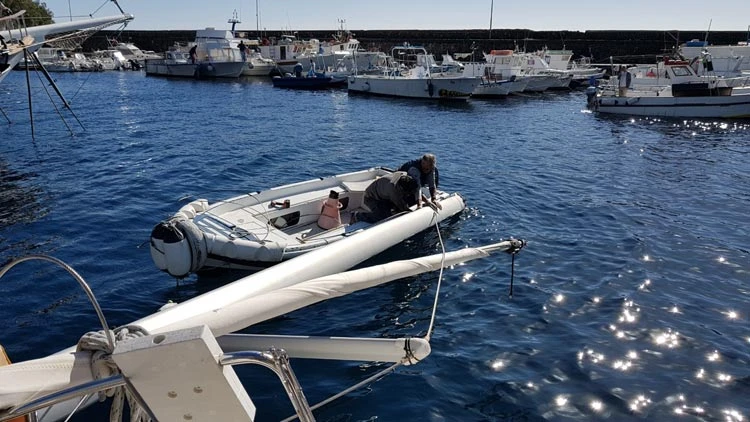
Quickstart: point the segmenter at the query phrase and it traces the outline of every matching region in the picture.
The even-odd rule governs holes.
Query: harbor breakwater
[[[524,49],[528,51],[536,51],[545,47],[555,50],[565,48],[573,51],[575,59],[588,56],[595,63],[654,63],[659,56],[673,52],[679,44],[695,39],[706,39],[706,31],[630,31],[600,30],[578,31],[535,31],[524,29],[470,29],[466,30],[355,30],[351,32],[364,49],[389,52],[392,47],[407,42],[414,45],[421,45],[438,57],[442,54],[465,54],[470,61],[472,52],[475,60],[482,60],[482,52],[500,49]],[[143,49],[159,52],[165,51],[177,42],[183,43],[193,41],[195,36],[195,30],[127,30],[123,31],[100,31],[86,41],[82,47],[85,52],[107,48],[107,37],[130,42]],[[748,40],[748,33],[744,31],[718,31],[707,34],[710,44],[733,44]],[[254,39],[278,39],[291,31],[251,31],[238,29],[238,35]],[[300,30],[291,32],[299,39],[315,38],[322,41],[332,39],[334,31],[320,31]]]

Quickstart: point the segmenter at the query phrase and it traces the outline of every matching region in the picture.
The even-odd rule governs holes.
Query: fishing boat
[[[237,78],[241,75],[246,63],[241,60],[240,51],[233,43],[234,37],[231,31],[219,30],[209,28],[196,31],[195,40],[190,50],[181,46],[177,46],[164,53],[164,57],[160,59],[145,59],[145,70],[147,75],[178,77],[192,77],[200,79],[209,78]],[[195,52],[195,57],[191,57],[191,51]]]
[[[457,101],[466,101],[480,83],[480,77],[469,77],[457,72],[443,72],[442,67],[437,65],[433,56],[427,53],[423,47],[407,45],[401,46],[394,46],[384,66],[378,73],[354,74],[348,78],[348,93],[353,94],[364,94],[369,95]]]
[[[356,338],[237,334],[239,330],[325,300],[429,271],[441,270],[436,291],[436,305],[443,269],[500,251],[516,254],[526,242],[514,239],[478,248],[471,248],[342,272],[399,241],[402,235],[383,223],[372,228],[372,237],[353,236],[249,276],[181,303],[163,307],[156,313],[112,330],[87,282],[67,264],[52,257],[39,255],[15,259],[0,270],[0,277],[17,264],[34,259],[51,262],[61,266],[80,284],[95,308],[103,330],[84,333],[77,345],[46,357],[0,366],[0,422],[27,415],[41,422],[65,420],[78,410],[111,396],[112,415],[122,415],[126,399],[132,420],[202,420],[255,421],[256,407],[232,366],[243,364],[259,365],[271,370],[280,380],[300,421],[314,421],[313,410],[359,387],[366,385],[404,365],[416,364],[428,356],[436,306],[433,306],[431,322],[425,337],[383,338]],[[290,363],[291,358],[391,362],[390,366],[355,385],[313,406],[309,405]],[[415,228],[421,216],[414,212],[407,217]]]
[[[445,219],[461,212],[466,207],[463,198],[457,193],[438,192],[436,197],[443,209],[435,210],[425,207],[373,224],[361,221],[350,224],[352,212],[362,211],[365,190],[375,179],[392,174],[393,170],[379,167],[291,184],[227,199],[211,204],[205,199],[198,199],[182,207],[176,214],[156,225],[151,234],[151,257],[158,268],[176,277],[182,277],[200,270],[213,268],[256,269],[266,267],[301,255],[351,236],[370,237],[374,227],[386,228],[397,234],[398,241],[404,240]],[[368,247],[360,253],[370,255]]]
[[[665,85],[637,86],[631,89],[620,90],[614,85],[587,88],[586,94],[588,107],[595,112],[628,115],[662,117],[750,118],[750,87],[730,87],[723,78],[698,75],[688,61],[666,59],[657,66]]]
[[[34,26],[26,26],[24,16],[26,11],[22,10],[7,16],[0,16],[0,34],[2,38],[2,44],[0,44],[0,83],[13,68],[25,59],[25,55],[33,54],[46,42],[54,41],[45,37],[61,34],[61,38],[70,39],[74,37],[84,37],[89,33],[114,25],[128,22],[134,19],[133,15],[123,13],[119,15]]]

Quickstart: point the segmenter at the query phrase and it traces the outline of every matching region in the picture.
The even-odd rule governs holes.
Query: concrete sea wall
[[[657,57],[673,52],[678,44],[694,39],[706,39],[705,31],[535,31],[524,29],[496,29],[492,30],[470,29],[466,30],[357,30],[351,31],[364,48],[389,52],[392,46],[407,43],[423,46],[437,57],[445,53],[474,53],[476,59],[481,61],[482,53],[495,49],[505,49],[524,48],[528,51],[535,51],[542,48],[572,50],[576,59],[583,56],[592,58],[594,63],[654,63]],[[144,50],[165,51],[176,42],[188,42],[194,40],[195,30],[145,31],[126,30],[122,31],[101,31],[86,41],[83,46],[84,51],[106,48],[106,37],[132,42]],[[719,31],[709,33],[708,39],[711,44],[734,44],[748,39],[747,31]],[[239,29],[236,31],[249,38],[279,38],[288,31],[266,31],[258,32]],[[300,39],[316,38],[322,40],[330,40],[334,31],[311,31],[299,30],[294,33]]]

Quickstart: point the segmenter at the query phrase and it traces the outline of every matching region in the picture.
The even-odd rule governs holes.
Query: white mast
[[[489,26],[489,39],[493,38],[492,37],[492,24],[493,18],[494,4],[494,0],[492,0],[491,5],[490,21]]]

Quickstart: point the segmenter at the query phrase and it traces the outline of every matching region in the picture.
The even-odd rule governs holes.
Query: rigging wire
[[[411,351],[410,340],[407,338],[404,345],[405,357],[399,362],[397,362],[361,381],[321,401],[310,407],[310,410],[315,410],[347,394],[382,378],[407,362],[412,363],[416,360]],[[443,270],[446,252],[444,243],[440,232],[439,221],[436,217],[438,213],[437,209],[433,208],[433,218],[435,218],[435,225],[442,253],[440,268],[430,321],[429,327],[426,334],[423,338],[429,342],[434,326],[440,289],[443,278]],[[298,415],[292,415],[282,420],[282,422],[289,422],[298,418]]]
[[[54,101],[51,95],[47,86],[41,78],[37,70],[36,74],[39,81],[44,90],[48,97],[56,112],[68,130],[72,137],[73,133],[74,134],[71,127],[65,119],[56,103]]]

